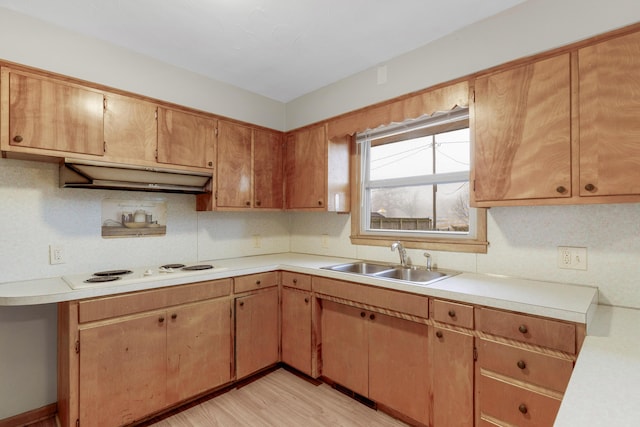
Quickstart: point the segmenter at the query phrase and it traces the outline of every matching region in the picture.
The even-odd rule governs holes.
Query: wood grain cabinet
[[[312,377],[318,376],[314,371],[313,349],[312,322],[314,299],[311,292],[311,276],[287,272],[282,272],[281,306],[281,358],[282,362]]]
[[[159,163],[210,169],[214,168],[215,162],[216,120],[209,117],[179,110],[170,109],[165,107],[158,107],[158,146],[157,159]]]
[[[103,96],[102,92],[74,84],[25,72],[16,71],[2,66],[2,121],[4,125],[2,137],[2,150],[32,154],[53,155],[63,156],[73,154],[100,156],[104,155],[103,128]]]
[[[282,136],[279,132],[256,129],[221,120],[218,123],[217,164],[217,192],[216,207],[221,208],[244,209],[248,208],[271,209],[283,209],[283,153]]]
[[[336,141],[327,140],[326,124],[290,132],[286,135],[285,156],[285,208],[291,210],[330,211],[337,212],[348,212],[350,208],[349,203],[349,165],[350,141],[347,139]]]
[[[526,200],[570,197],[572,193],[571,180],[571,85],[570,56],[569,53],[478,78],[475,82],[475,96],[474,107],[475,138],[473,146],[474,172],[473,193],[477,206],[490,206],[492,201]]]
[[[235,294],[246,292],[248,293],[235,296],[235,357],[236,379],[240,379],[275,364],[279,361],[279,299],[277,283],[277,272],[238,277],[234,279]]]
[[[485,426],[493,425],[552,426],[554,421],[571,374],[583,332],[571,323],[484,308],[476,310],[477,316],[477,329],[484,334],[478,341],[478,360],[476,370],[477,386],[476,386],[478,425]]]
[[[64,303],[59,306],[60,344],[59,349],[58,408],[61,425],[67,427],[79,425],[90,426],[119,426],[128,424],[230,382],[232,378],[231,302],[230,296],[231,280],[220,280],[170,288]]]

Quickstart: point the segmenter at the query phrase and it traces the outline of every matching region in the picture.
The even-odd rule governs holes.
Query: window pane
[[[376,180],[424,175],[433,173],[433,157],[432,136],[425,137],[370,147],[370,180]]]
[[[469,171],[470,167],[470,142],[469,129],[467,128],[435,135],[436,147],[436,172],[439,173]]]
[[[440,184],[437,186],[436,199],[436,204],[437,208],[436,215],[436,229],[440,231],[460,231],[469,232],[469,182],[461,183]]]
[[[371,229],[404,230],[433,230],[433,185],[402,187],[376,189],[372,189],[370,193],[371,206],[370,225]]]

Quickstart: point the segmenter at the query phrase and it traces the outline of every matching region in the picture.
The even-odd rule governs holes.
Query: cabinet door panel
[[[34,77],[11,72],[9,87],[9,136],[11,146],[17,146],[64,151],[72,153],[103,155],[103,97],[102,93],[42,78]],[[2,74],[6,77],[6,72]]]
[[[433,349],[433,425],[439,427],[473,427],[474,411],[473,400],[474,358],[473,354],[474,344],[473,336],[460,332],[438,328],[434,328]]]
[[[428,325],[376,313],[367,313],[367,322],[369,329],[369,397],[373,400],[398,411],[428,426],[430,409],[429,394],[429,386]]]
[[[256,129],[254,132],[254,207],[258,208],[273,209],[283,209],[283,144],[281,134]]]
[[[326,202],[325,198],[327,182],[327,146],[325,126],[318,126],[313,128],[292,133],[288,137],[286,147],[286,208],[291,209],[308,209],[313,208],[326,211]]]
[[[321,330],[322,338],[322,375],[364,396],[368,396],[368,338],[366,324],[363,318],[366,314],[364,310],[326,300],[322,300]]]
[[[580,196],[596,196],[640,194],[640,113],[640,76],[638,72],[640,65],[640,33],[635,33],[581,49],[579,53],[580,169]],[[588,185],[594,186],[591,190],[587,189]]]
[[[168,368],[167,399],[172,403],[181,401],[231,381],[231,312],[230,299],[224,298],[181,307],[168,310],[167,344],[168,354]]]
[[[237,380],[248,375],[278,362],[278,347],[279,341],[278,318],[279,307],[278,302],[278,288],[273,288],[243,297],[236,298],[236,322],[235,326],[236,354],[236,370]]]
[[[252,132],[250,128],[243,126],[223,121],[218,122],[217,166],[217,206],[230,207],[251,208],[252,137]]]
[[[571,197],[571,152],[570,69],[569,54],[563,55],[477,79],[475,85],[475,139],[474,143],[475,197],[476,201],[492,201],[567,197]]]
[[[308,375],[311,375],[311,359],[312,355],[311,338],[311,296],[310,292],[303,292],[288,288],[282,288],[282,324],[281,331],[282,353],[282,361]]]
[[[104,124],[105,157],[112,161],[139,163],[139,162],[156,163],[155,157],[157,145],[157,125],[156,114],[157,108],[154,104],[123,96],[108,94],[105,101]]]
[[[158,107],[158,162],[168,164],[207,168],[213,168],[215,157],[215,120],[196,115],[174,110]]]
[[[166,407],[166,321],[164,312],[157,312],[143,316],[80,330],[80,389],[79,393],[80,425],[101,426],[110,426],[127,424]]]

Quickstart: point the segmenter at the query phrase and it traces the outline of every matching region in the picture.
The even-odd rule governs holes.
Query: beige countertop
[[[105,283],[90,287],[74,290],[60,277],[25,281],[0,283],[0,305],[28,305],[53,303],[182,284],[197,281],[210,280],[277,270],[283,270],[344,280],[402,291],[465,302],[570,321],[589,324],[597,306],[598,300],[598,288],[480,274],[464,273],[438,281],[427,286],[421,286],[394,280],[377,278],[327,270],[320,268],[350,261],[349,259],[291,253],[278,254],[207,261],[201,261],[214,264],[218,269],[210,273],[204,272],[196,276],[177,278],[168,276],[141,283],[123,284]]]

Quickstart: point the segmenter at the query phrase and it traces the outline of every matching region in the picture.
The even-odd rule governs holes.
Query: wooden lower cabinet
[[[281,297],[281,314],[282,318],[281,331],[281,361],[302,372],[313,377],[312,368],[312,301],[311,292],[283,287]]]
[[[324,376],[357,393],[425,425],[429,423],[430,404],[429,397],[429,371],[428,348],[429,334],[427,325],[326,300],[322,300],[322,372]]]
[[[278,362],[279,358],[279,300],[277,287],[273,287],[235,298],[235,344],[236,366],[236,378],[240,379]]]
[[[472,427],[474,423],[474,402],[473,398],[474,386],[474,336],[469,332],[463,332],[434,327],[431,347],[432,377],[433,427]]]

